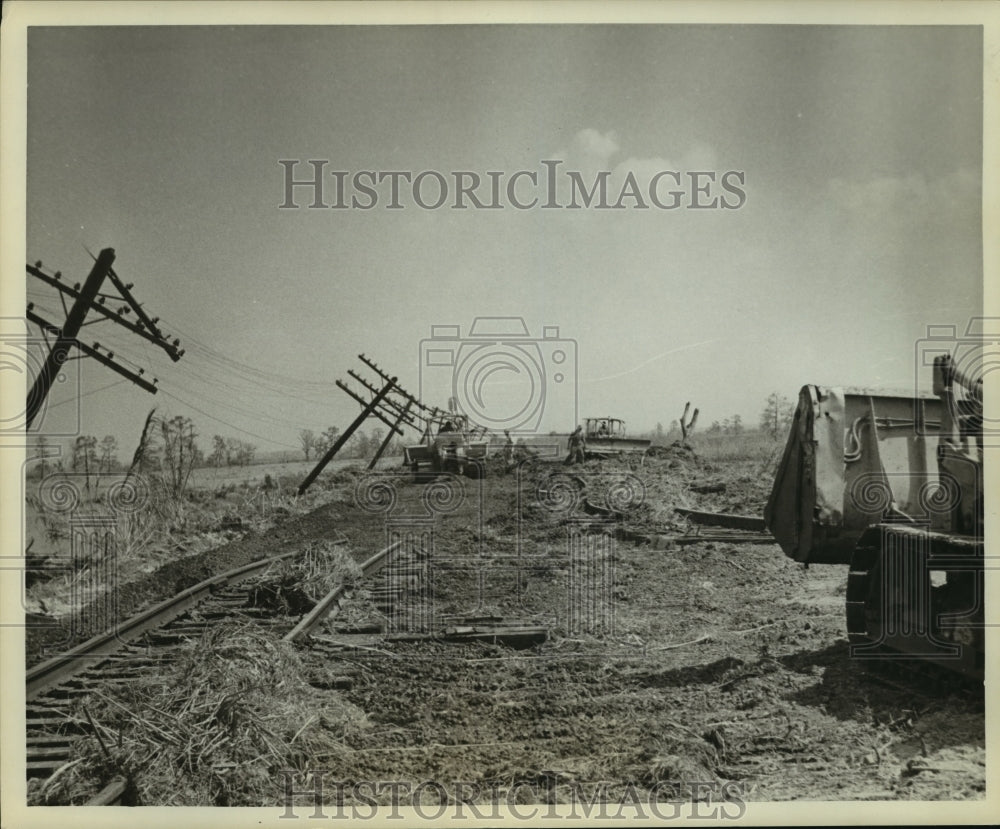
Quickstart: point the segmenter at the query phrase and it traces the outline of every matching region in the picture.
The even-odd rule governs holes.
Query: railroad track
[[[695,511],[676,507],[674,511],[684,516],[688,527],[682,534],[672,530],[666,532],[628,529],[622,526],[628,516],[625,512],[597,503],[585,497],[581,500],[584,513],[618,523],[617,535],[624,540],[647,544],[656,543],[658,538],[663,539],[671,545],[685,545],[709,542],[719,543],[771,545],[775,543],[773,537],[765,528],[763,519],[757,517]]]
[[[349,585],[340,584],[301,617],[292,617],[267,607],[256,607],[253,598],[254,585],[244,583],[273,565],[304,554],[306,550],[295,550],[248,564],[210,578],[126,620],[118,626],[26,671],[26,776],[49,778],[73,760],[74,744],[83,737],[96,733],[92,725],[70,714],[69,708],[102,688],[130,683],[152,671],[162,672],[181,647],[199,639],[211,627],[230,622],[251,623],[289,642],[303,642],[322,621],[337,614],[352,590]],[[116,779],[85,805],[107,805],[129,801],[130,787],[126,780]],[[380,571],[400,545],[397,541],[360,563],[362,578],[370,578]],[[375,606],[388,615],[402,588],[390,583],[375,585],[372,591]],[[405,566],[409,553],[396,557],[394,569]]]

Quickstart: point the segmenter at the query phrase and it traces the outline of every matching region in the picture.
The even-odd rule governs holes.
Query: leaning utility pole
[[[387,434],[381,445],[371,460],[367,468],[369,471],[373,469],[389,445],[393,437],[394,432],[398,431],[394,426]],[[412,405],[412,401],[408,401],[405,408],[401,413],[395,425],[399,426],[407,417],[409,410]]]
[[[144,370],[132,371],[114,361],[112,352],[103,353],[98,342],[90,346],[77,339],[88,314],[92,310],[159,346],[176,362],[184,354],[183,350],[178,350],[179,339],[170,343],[157,327],[158,318],[150,318],[131,294],[131,284],[124,284],[112,268],[116,253],[110,247],[100,252],[84,284],[71,287],[60,281],[61,273],[50,275],[41,269],[41,262],[26,267],[27,273],[58,290],[65,306],[65,297],[70,296],[74,301],[61,327],[42,318],[34,309],[34,303],[29,303],[26,310],[26,319],[38,326],[45,335],[51,334],[56,338],[45,362],[27,395],[25,430],[30,427],[41,409],[62,366],[70,357],[70,350],[75,348],[85,355],[92,357],[151,393],[156,393],[155,378],[152,384],[141,376]],[[101,294],[101,287],[108,278],[117,289],[118,296]],[[105,304],[108,298],[126,303],[115,312],[107,308]],[[138,321],[132,322],[123,318],[123,314],[134,312]]]
[[[396,378],[392,377],[388,380],[386,384],[333,445],[328,450],[298,487],[298,494],[302,495],[320,473],[369,415],[375,411],[378,405],[394,386]]]
[[[348,375],[362,387],[360,394],[339,379],[335,384],[363,407],[363,411],[325,454],[299,486],[298,491],[301,495],[368,416],[374,416],[388,427],[389,431],[368,465],[368,470],[372,470],[388,447],[394,435],[403,435],[402,426],[427,431],[431,420],[444,413],[437,408],[427,406],[400,386],[396,376],[391,376],[363,354],[358,354],[359,359],[385,383],[381,389],[353,370],[348,369]],[[364,398],[365,390],[372,395],[370,402]]]
[[[49,354],[27,397],[26,420],[25,429],[29,428],[47,396],[60,368],[68,358],[70,349],[76,342],[76,338],[87,314],[112,266],[115,256],[113,249],[107,248],[101,252],[90,273],[76,301],[70,311],[58,337]]]

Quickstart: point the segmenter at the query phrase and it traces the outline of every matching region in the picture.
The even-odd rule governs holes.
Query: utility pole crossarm
[[[406,400],[413,403],[420,411],[416,416],[425,421],[430,417],[444,414],[439,408],[428,406],[397,384],[393,390],[393,393],[399,394]],[[385,381],[388,376],[376,363],[368,358],[362,353],[357,356],[362,362],[374,371]]]
[[[96,360],[150,393],[156,394],[158,390],[154,380],[152,384],[138,374],[118,364],[110,357],[76,339],[71,344],[86,355]],[[60,330],[55,326],[37,315],[29,306],[25,317],[44,330],[59,337]]]
[[[430,408],[426,406],[418,399],[397,385],[394,390],[395,393],[399,394],[407,400],[411,401],[419,408],[425,411],[430,411]],[[376,363],[368,358],[363,353],[358,355],[358,358],[384,380],[386,380],[388,376]]]
[[[155,334],[147,331],[144,326],[132,322],[99,302],[92,302],[90,308],[106,318],[163,349],[174,362],[178,361],[185,352],[178,349],[176,344],[170,342],[154,327]],[[45,273],[35,266],[27,265],[26,271],[59,291],[75,300],[79,300],[80,294],[77,290],[57,279]]]
[[[395,433],[402,436],[403,432],[391,423],[382,413],[378,408],[378,404],[384,400],[381,397],[373,402],[371,413],[384,423]],[[338,380],[337,385],[364,408],[371,405],[347,386]]]
[[[157,320],[150,319],[141,306],[134,298],[131,293],[132,284],[124,285],[112,267],[109,272],[109,278],[118,289],[123,299],[126,301],[149,331],[158,339],[166,340],[159,330],[156,325]],[[180,357],[172,357],[176,361]]]
[[[42,318],[35,312],[33,303],[27,306],[26,319],[40,327],[45,334],[53,334],[56,339],[28,394],[25,419],[25,429],[30,428],[44,403],[61,366],[69,357],[70,350],[75,347],[83,354],[92,358],[149,392],[156,393],[155,379],[152,383],[140,376],[143,372],[131,371],[113,360],[113,353],[102,353],[95,342],[94,348],[84,344],[77,338],[83,326],[100,320],[85,320],[91,310],[162,348],[174,362],[178,361],[184,352],[179,346],[179,340],[168,341],[156,326],[157,319],[150,319],[131,294],[131,285],[124,285],[112,268],[116,252],[111,248],[106,248],[96,257],[91,271],[81,288],[79,283],[71,287],[61,281],[59,272],[50,275],[41,270],[41,262],[26,265],[27,273],[58,290],[64,309],[66,295],[74,300],[61,327]],[[120,299],[128,305],[115,311],[105,307],[106,300],[115,298],[100,292],[105,279],[110,279],[121,294]],[[135,324],[122,316],[131,308],[140,320]]]
[[[406,424],[415,428],[414,415],[407,413],[412,401],[408,400],[408,404],[404,410],[403,406],[388,396],[382,401],[382,405],[391,409],[394,415],[407,412],[405,419]],[[352,370],[348,368],[348,374],[370,392],[374,394],[378,392],[377,388],[369,383],[362,377]],[[398,386],[393,391],[399,391]]]

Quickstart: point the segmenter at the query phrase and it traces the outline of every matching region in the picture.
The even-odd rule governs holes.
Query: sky
[[[773,390],[793,399],[805,383],[913,389],[920,341],[929,325],[965,325],[982,311],[982,30],[977,27],[590,25],[32,28],[28,36],[27,258],[82,282],[98,250],[115,248],[115,270],[186,353],[179,363],[113,323],[89,325],[83,332],[159,379],[153,397],[90,359],[51,393],[42,428],[57,433],[113,434],[130,454],[149,408],[192,417],[207,449],[213,433],[296,454],[300,429],[346,428],[360,407],[334,384],[351,369],[375,381],[356,356],[364,352],[430,405],[445,406],[456,376],[463,405],[526,429],[569,431],[584,416],[624,417],[634,433],[670,425],[690,399],[704,427],[737,414],[753,425]],[[386,181],[373,208],[311,208],[311,188],[292,190],[297,208],[286,207],[284,160],[297,160],[295,178],[311,176],[308,160],[324,161],[324,201],[335,201],[333,171],[347,171],[346,199],[367,197],[350,183],[356,171],[440,172],[449,186],[448,202],[425,210],[401,180],[400,209],[391,209]],[[632,174],[641,196],[621,199],[622,209],[542,209],[547,194],[523,175],[513,193],[523,204],[540,195],[539,205],[517,210],[504,188],[518,170],[544,177],[558,170],[557,204],[570,203],[570,170],[588,186],[604,170],[611,204]],[[490,203],[489,170],[500,176],[502,209],[453,208],[455,170],[478,173],[480,201]],[[677,171],[683,193],[675,210],[650,205],[647,183],[660,171]],[[523,318],[525,336],[473,337],[476,318]],[[61,320],[63,311],[53,289],[29,277],[27,300]],[[437,178],[427,175],[421,199],[433,204]],[[690,171],[714,174],[697,180],[709,189],[694,195]],[[453,365],[429,361],[428,351],[452,353]],[[677,182],[661,178],[660,199]]]

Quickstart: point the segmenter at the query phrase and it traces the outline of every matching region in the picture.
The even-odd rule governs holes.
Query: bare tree
[[[74,471],[83,471],[87,475],[97,464],[97,438],[90,435],[79,435],[74,442],[71,466]]]
[[[694,431],[699,413],[699,411],[696,407],[688,421],[688,416],[691,404],[687,401],[679,423],[682,435],[682,439],[686,441]]]
[[[242,465],[248,465],[252,463],[256,453],[256,447],[252,444],[248,442],[240,442],[239,458]]]
[[[256,447],[251,443],[235,439],[230,439],[226,442],[227,452],[227,464],[243,466],[248,465],[252,462],[256,452]]]
[[[221,435],[214,435],[212,452],[208,459],[209,463],[217,468],[227,463],[227,442]]]
[[[369,451],[370,439],[362,429],[358,429],[351,437],[346,446],[345,456],[352,458],[363,458],[369,456]]]
[[[310,460],[310,455],[313,450],[318,448],[316,435],[311,429],[304,429],[299,432],[300,443],[306,460]]]
[[[84,473],[85,487],[89,492],[90,486],[90,475],[98,471],[97,438],[90,435],[80,435],[75,440],[72,453],[71,468],[75,471],[80,471]]]
[[[51,446],[47,437],[43,434],[39,434],[33,440],[35,452],[34,459],[39,460],[38,471],[39,478],[44,478],[48,468],[47,459],[52,453],[50,452]]]
[[[775,440],[790,425],[794,414],[794,406],[788,398],[773,391],[768,397],[760,418],[761,429]]]
[[[339,427],[335,426],[329,426],[322,434],[318,440],[317,451],[322,452],[326,451],[339,439],[340,433]]]
[[[100,441],[100,448],[101,452],[100,459],[100,470],[106,472],[111,472],[118,464],[117,458],[118,446],[117,439],[111,435],[107,435]]]
[[[171,491],[175,497],[182,494],[199,456],[195,443],[197,436],[191,419],[179,415],[167,420],[161,420],[160,425],[164,459],[168,474]]]

